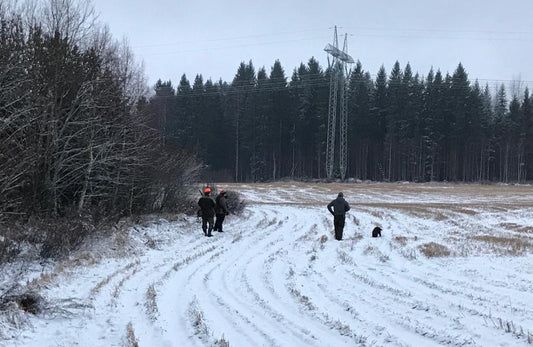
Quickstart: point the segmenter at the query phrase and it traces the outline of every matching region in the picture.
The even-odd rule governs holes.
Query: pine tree
[[[521,146],[519,168],[519,181],[526,181],[532,179],[533,167],[533,102],[529,93],[529,89],[526,87],[521,107],[521,112],[520,131],[519,140]]]
[[[155,95],[151,101],[156,109],[155,114],[155,119],[152,120],[151,124],[153,128],[157,129],[160,134],[163,144],[167,135],[167,121],[172,118],[175,111],[175,91],[170,80],[163,83],[159,78],[154,87]]]
[[[251,145],[249,140],[253,136],[250,129],[253,127],[254,114],[253,113],[253,95],[256,82],[255,68],[250,60],[249,64],[241,62],[231,85],[231,100],[228,106],[231,107],[231,117],[234,129],[234,159],[235,181],[246,180],[250,173],[249,166],[251,154]]]
[[[373,86],[369,74],[364,72],[361,63],[357,61],[356,66],[350,75],[348,105],[348,125],[349,129],[348,150],[349,165],[348,176],[364,179],[376,179],[377,172],[375,172],[376,164],[375,159],[379,157],[379,153],[376,153],[375,139],[379,132],[379,123],[372,119],[371,114],[371,94]]]
[[[194,127],[192,115],[192,90],[190,83],[185,74],[182,74],[177,90],[176,97],[176,111],[171,119],[167,119],[168,126],[167,127],[168,136],[167,134],[168,142],[175,146],[175,147],[192,151],[195,143],[194,138],[196,134],[193,131]]]
[[[288,174],[289,158],[286,149],[290,148],[290,133],[289,135],[291,111],[290,113],[289,95],[286,76],[279,60],[276,60],[271,70],[269,78],[267,82],[267,89],[269,96],[268,103],[269,101],[268,118],[268,132],[270,136],[267,153],[271,154],[267,159],[269,163],[268,170],[271,174],[270,178],[274,180]]]
[[[389,176],[385,170],[387,169],[386,164],[387,164],[386,160],[385,141],[387,132],[388,108],[388,104],[387,75],[384,66],[381,66],[376,78],[372,95],[371,116],[376,125],[377,132],[375,138],[377,148],[376,149],[376,156],[377,166],[379,173],[377,177],[381,180],[389,180]]]
[[[400,118],[404,112],[405,102],[405,97],[406,93],[402,84],[403,74],[398,61],[396,61],[391,71],[388,82],[387,97],[388,101],[387,120],[386,119],[387,129],[385,141],[386,152],[385,154],[388,179],[390,181],[399,179],[400,167],[400,160],[397,149],[399,142],[399,136]]]

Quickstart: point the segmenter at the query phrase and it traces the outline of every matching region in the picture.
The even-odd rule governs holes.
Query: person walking
[[[216,207],[215,206],[216,219],[214,227],[214,231],[223,232],[223,227],[222,227],[225,216],[229,214],[229,212],[227,208],[226,196],[226,192],[223,188],[215,199]]]
[[[327,206],[327,208],[334,217],[335,237],[336,240],[342,240],[343,235],[343,231],[345,223],[345,216],[346,212],[350,210],[350,206],[345,200],[342,192],[339,192],[337,198],[330,202]]]
[[[205,236],[210,237],[212,236],[212,231],[214,222],[215,208],[215,201],[210,197],[211,189],[207,187],[203,189],[204,195],[199,199],[198,204],[201,208],[202,222],[202,228]]]

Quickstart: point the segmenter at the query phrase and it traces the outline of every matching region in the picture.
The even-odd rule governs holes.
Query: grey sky
[[[461,61],[472,81],[478,78],[483,86],[487,82],[490,87],[513,80],[519,80],[533,87],[533,0],[350,0],[325,1],[309,0],[272,0],[268,1],[234,0],[152,0],[92,0],[101,21],[108,24],[113,35],[119,39],[126,37],[138,60],[143,60],[150,87],[159,79],[171,80],[175,86],[184,72],[192,83],[196,74],[202,74],[205,79],[231,81],[241,61],[252,61],[257,70],[264,66],[268,74],[275,60],[279,59],[288,78],[299,64],[314,56],[323,68],[327,67],[327,56],[323,49],[333,38],[333,25],[339,26],[339,44],[342,45],[344,32],[348,33],[348,52],[363,65],[364,70],[375,76],[380,66],[384,65],[388,74],[397,59],[403,68],[409,61],[413,70],[425,76],[431,68],[452,73]]]

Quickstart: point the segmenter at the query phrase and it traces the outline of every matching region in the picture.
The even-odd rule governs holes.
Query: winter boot
[[[209,229],[207,235],[208,237],[212,237],[212,229]]]

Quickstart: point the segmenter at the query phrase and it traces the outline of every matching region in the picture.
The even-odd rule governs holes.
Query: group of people
[[[226,192],[223,188],[216,197],[214,200],[210,195],[211,193],[211,188],[205,187],[203,191],[203,196],[199,199],[198,204],[201,210],[202,224],[202,229],[205,236],[212,237],[212,231],[223,232],[223,223],[225,216],[229,214],[226,199]],[[328,211],[334,216],[334,220],[335,240],[342,240],[346,212],[350,210],[350,207],[348,203],[344,198],[343,193],[339,191],[337,198],[330,202],[327,206]]]
[[[216,197],[214,200],[210,195],[211,193],[211,188],[205,187],[201,198],[199,199],[198,204],[200,208],[202,220],[202,229],[205,236],[212,237],[212,231],[223,232],[223,223],[225,216],[229,214],[226,199],[226,192],[223,188]]]

